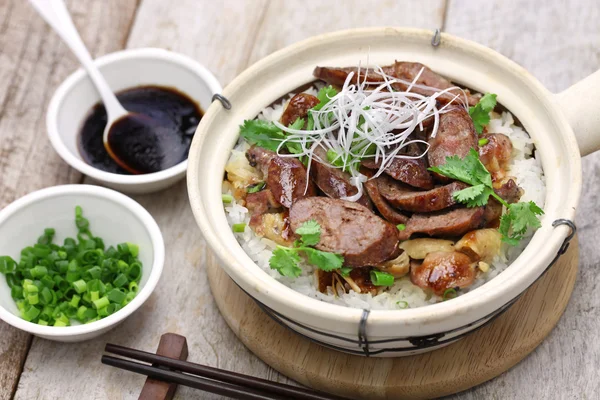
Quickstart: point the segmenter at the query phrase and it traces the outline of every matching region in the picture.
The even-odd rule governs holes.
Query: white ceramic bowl
[[[80,69],[71,75],[59,86],[50,102],[47,115],[47,125],[48,135],[53,146],[63,160],[77,170],[104,185],[126,193],[147,193],[163,189],[175,183],[185,175],[187,164],[186,160],[168,169],[159,172],[141,175],[123,175],[106,172],[92,167],[83,160],[79,152],[77,144],[79,130],[87,114],[94,105],[99,102],[100,98],[84,70]],[[113,90],[118,91],[144,85],[155,85],[172,87],[186,94],[205,111],[210,105],[213,94],[220,93],[221,87],[217,80],[206,68],[186,56],[161,49],[146,48],[120,51],[100,57],[95,62]]]
[[[137,296],[128,304],[116,313],[98,321],[87,324],[64,327],[41,326],[21,319],[5,278],[0,273],[0,319],[17,328],[46,339],[67,342],[87,340],[102,334],[113,328],[140,307],[152,293],[162,273],[165,252],[163,239],[159,228],[152,216],[139,204],[130,198],[113,190],[91,185],[65,185],[40,190],[29,194],[15,201],[0,212],[0,255],[8,255],[18,262],[21,249],[35,243],[45,228],[55,228],[56,232],[54,243],[62,244],[65,237],[76,237],[77,231],[75,224],[75,206],[81,206],[85,217],[90,221],[90,229],[94,235],[103,238],[106,246],[127,242],[138,244],[140,251],[138,256],[143,265],[142,275]]]
[[[260,61],[238,76],[222,93],[233,103],[230,111],[217,104],[212,104],[199,126],[190,151],[188,173],[188,191],[193,212],[205,238],[221,261],[224,269],[242,289],[269,309],[270,314],[296,331],[320,343],[348,352],[385,356],[407,355],[430,350],[452,342],[485,323],[505,309],[534,282],[539,278],[555,258],[571,229],[563,225],[552,226],[559,219],[573,220],[581,189],[580,147],[584,154],[600,148],[600,114],[594,109],[600,88],[600,73],[595,74],[558,96],[552,94],[524,69],[496,52],[475,43],[444,34],[438,47],[431,46],[432,32],[410,29],[374,28],[331,33],[297,43]],[[239,134],[239,125],[246,119],[253,119],[260,110],[288,92],[314,80],[312,73],[315,66],[333,66],[366,65],[367,56],[370,64],[387,65],[395,60],[420,61],[451,80],[479,91],[496,93],[499,101],[517,116],[534,140],[545,172],[547,191],[542,227],[535,233],[529,245],[511,266],[484,285],[453,300],[419,308],[393,311],[371,311],[367,318],[362,310],[325,303],[298,293],[271,278],[254,263],[237,242],[227,222],[220,195],[224,167]],[[577,142],[570,124],[577,125]]]

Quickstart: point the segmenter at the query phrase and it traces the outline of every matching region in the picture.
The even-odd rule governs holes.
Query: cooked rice
[[[318,291],[313,266],[306,264],[301,265],[302,275],[296,278],[285,277],[269,267],[269,260],[276,246],[275,242],[258,236],[247,226],[244,232],[235,234],[239,243],[252,260],[270,276],[296,291],[310,297],[335,304],[362,309],[398,309],[419,307],[439,302],[442,298],[427,293],[416,285],[412,284],[409,277],[397,279],[394,285],[385,291],[375,296],[368,294],[360,294],[353,291],[336,296],[330,291],[327,295]],[[524,129],[515,125],[512,115],[508,111],[501,114],[492,113],[492,119],[487,129],[489,133],[503,133],[511,139],[513,146],[513,156],[508,174],[516,179],[517,184],[525,191],[520,201],[533,201],[543,208],[545,197],[545,184],[544,175],[539,160],[534,157],[534,148],[532,140]],[[514,247],[503,244],[499,255],[495,257],[487,272],[479,274],[474,283],[467,289],[459,291],[459,296],[482,285],[503,271],[511,262],[515,260],[529,242],[533,232],[529,232],[519,245]],[[241,223],[249,224],[250,216],[247,209],[234,201],[224,207],[230,225]],[[245,158],[245,152],[249,146],[244,140],[240,139],[230,158],[228,165],[233,165],[237,168],[250,168]],[[265,108],[257,118],[273,121],[280,119],[287,102],[293,95],[289,95],[280,105]],[[316,90],[311,88],[306,92],[316,95]],[[224,193],[230,189],[224,185]]]

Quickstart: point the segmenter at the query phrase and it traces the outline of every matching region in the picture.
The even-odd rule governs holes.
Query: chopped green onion
[[[42,312],[38,308],[34,306],[30,306],[30,307],[25,310],[27,311],[22,312],[22,318],[30,322],[37,318],[40,314]]]
[[[266,183],[264,182],[259,182],[255,184],[253,184],[247,187],[247,193],[256,193],[261,191],[266,187]]]
[[[108,298],[110,302],[120,304],[124,301],[126,297],[126,293],[125,293],[118,289],[113,289],[107,294],[107,298]]]
[[[105,245],[102,239],[92,235],[89,228],[89,221],[83,217],[83,210],[78,205],[75,209],[75,224],[78,230],[77,239],[67,237],[61,246],[53,243],[56,232],[53,228],[46,228],[35,244],[21,249],[19,263],[8,256],[0,256],[0,272],[4,275],[12,297],[21,316],[26,321],[46,326],[70,326],[72,318],[84,323],[90,323],[117,312],[123,306],[135,298],[143,270],[142,264],[138,259],[139,247],[132,243],[121,243],[105,250]]]
[[[128,242],[127,244],[128,246],[130,255],[134,257],[138,257],[139,253],[139,246]]]
[[[396,226],[399,231],[404,231],[406,229],[406,225],[404,224],[399,224]]]
[[[233,200],[233,196],[229,194],[222,194],[222,202],[226,204],[228,204],[232,202]]]
[[[137,292],[138,288],[138,286],[137,282],[133,281],[129,283],[129,291],[132,292]]]
[[[240,223],[236,224],[233,224],[232,228],[234,233],[241,233],[245,231],[246,225],[245,223]]]
[[[5,274],[15,271],[16,263],[11,257],[7,256],[1,256],[0,259],[0,273]]]
[[[72,283],[73,287],[78,294],[84,293],[87,289],[87,285],[85,281],[83,280],[79,280]]]
[[[23,299],[23,288],[19,286],[12,286],[11,289],[11,297],[16,300],[19,299]]]
[[[404,301],[399,301],[395,304],[397,304],[399,308],[404,309],[408,308],[409,305],[408,302]]]
[[[136,262],[132,263],[127,273],[127,276],[133,281],[139,280],[141,277],[142,271],[141,264]]]
[[[122,273],[118,275],[113,282],[113,285],[118,288],[124,286],[126,283],[127,285],[128,280],[127,276],[124,274]]]
[[[73,296],[70,302],[69,303],[71,306],[77,308],[81,299],[81,297],[77,295],[73,295]]]
[[[376,286],[392,286],[394,283],[394,276],[388,273],[383,272],[373,269],[370,272],[370,274],[371,282]]]
[[[48,304],[52,302],[53,297],[52,295],[52,291],[46,287],[44,287],[40,293],[44,304]]]
[[[455,298],[458,295],[456,289],[452,288],[448,288],[450,289],[446,289],[443,294],[442,299],[444,301]]]
[[[348,277],[349,276],[352,269],[351,267],[343,267],[339,269],[339,274],[344,277]]]
[[[107,311],[108,305],[97,310],[97,312],[98,316],[103,317],[105,317],[109,315],[108,310]]]
[[[483,146],[489,143],[489,139],[485,138],[481,138],[483,139],[479,139],[478,144],[479,146]]]
[[[108,297],[105,296],[101,298],[96,300],[94,300],[92,301],[93,307],[97,310],[107,306],[109,304],[110,304]]]

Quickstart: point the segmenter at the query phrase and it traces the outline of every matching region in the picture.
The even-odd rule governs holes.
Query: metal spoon
[[[164,149],[170,149],[169,140],[178,140],[168,135],[158,122],[143,114],[128,112],[121,104],[95,65],[85,45],[78,34],[63,0],[29,0],[36,10],[71,49],[89,75],[101,98],[106,110],[108,119],[103,136],[104,146],[112,159],[120,166],[129,172],[135,174],[155,172],[162,170],[168,167]]]

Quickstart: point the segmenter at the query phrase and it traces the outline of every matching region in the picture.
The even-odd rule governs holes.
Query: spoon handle
[[[63,0],[29,0],[33,6],[44,19],[63,40],[68,45],[87,72],[101,97],[107,111],[109,121],[113,121],[128,113],[120,103],[104,78],[94,64],[92,59],[87,49],[75,27]]]

